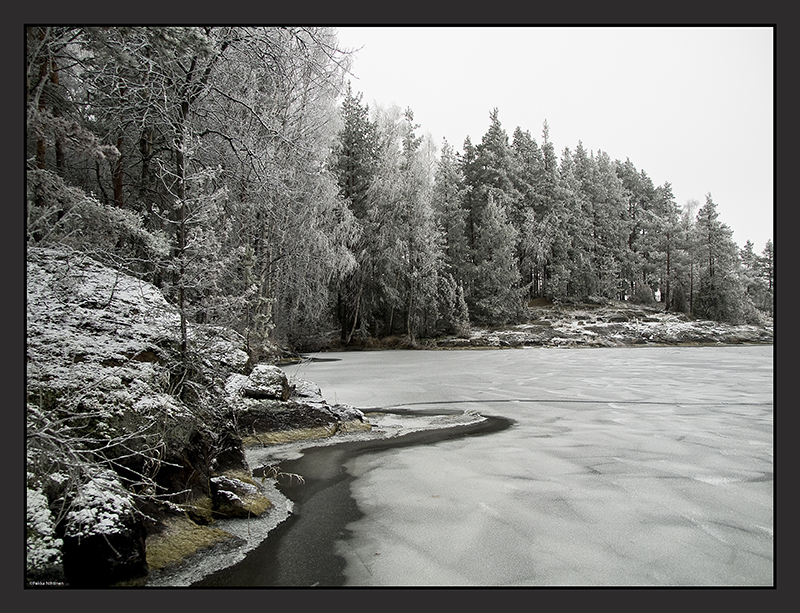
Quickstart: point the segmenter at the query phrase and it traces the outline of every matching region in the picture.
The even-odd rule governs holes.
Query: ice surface
[[[300,365],[303,377],[317,382],[326,397],[358,407],[471,409],[516,420],[513,427],[497,433],[362,455],[349,461],[353,494],[364,517],[348,526],[351,538],[338,541],[339,552],[347,561],[347,584],[355,586],[525,586],[760,586],[773,584],[773,401],[772,346],[731,346],[727,347],[666,347],[425,352],[415,351],[339,353],[339,360]],[[383,422],[388,429],[395,416]]]

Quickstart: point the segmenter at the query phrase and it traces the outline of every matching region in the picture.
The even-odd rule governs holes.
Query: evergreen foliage
[[[514,249],[517,232],[508,220],[504,207],[496,201],[490,191],[488,199],[479,219],[474,251],[474,272],[470,293],[467,297],[467,303],[476,322],[484,324],[503,324],[517,320],[521,313],[521,301],[520,276],[516,263]]]

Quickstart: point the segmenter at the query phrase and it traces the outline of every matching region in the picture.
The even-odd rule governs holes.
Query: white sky
[[[741,245],[751,239],[758,254],[773,235],[773,28],[764,27],[475,27],[338,27],[340,47],[358,49],[352,69],[354,91],[361,92],[370,107],[395,105],[412,108],[420,133],[428,132],[439,146],[444,138],[459,152],[467,135],[477,145],[489,127],[489,113],[497,106],[501,123],[511,139],[516,126],[529,131],[540,146],[543,123],[546,119],[559,160],[565,147],[573,151],[580,140],[588,151],[605,151],[613,159],[629,159],[639,171],[644,170],[657,186],[669,181],[679,206],[693,198],[703,204],[710,191],[722,221],[734,230],[734,240]]]

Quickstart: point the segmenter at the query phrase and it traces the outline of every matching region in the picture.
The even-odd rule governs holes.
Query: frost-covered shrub
[[[702,318],[720,322],[733,323],[743,323],[743,306],[741,298],[742,292],[741,286],[735,275],[729,274],[727,275],[718,275],[713,278],[703,278],[693,305],[694,315]]]
[[[96,198],[77,187],[67,185],[61,177],[47,170],[32,169],[27,171],[28,189],[28,213],[27,224],[29,241],[44,245],[68,246],[80,251],[92,252],[97,257],[116,259],[123,258],[134,262],[142,259],[154,261],[167,256],[169,252],[169,243],[163,232],[152,232],[145,229],[141,215],[135,212],[99,202]]]
[[[751,300],[747,299],[742,302],[741,320],[746,324],[760,326],[765,325],[767,320],[764,313],[755,306]]]

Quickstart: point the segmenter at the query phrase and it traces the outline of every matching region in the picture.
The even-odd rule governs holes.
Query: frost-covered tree
[[[513,164],[512,180],[519,197],[512,203],[510,219],[518,233],[516,249],[520,274],[526,285],[529,297],[534,297],[538,289],[538,249],[542,241],[538,235],[543,229],[540,223],[545,217],[542,181],[544,170],[544,163],[541,150],[529,132],[517,127],[514,132],[512,144]]]
[[[355,331],[362,323],[362,300],[370,290],[366,287],[370,281],[370,255],[373,238],[368,217],[371,205],[368,199],[368,191],[372,186],[376,170],[377,149],[378,145],[376,126],[369,116],[369,106],[362,103],[363,94],[354,94],[348,83],[341,109],[342,124],[333,151],[331,165],[341,193],[358,224],[357,240],[352,247],[356,263],[353,271],[338,284],[336,312],[341,331],[341,340],[349,344]]]
[[[654,259],[658,265],[661,294],[666,310],[674,309],[674,301],[673,290],[677,284],[678,274],[678,263],[680,259],[681,239],[680,214],[669,183],[665,184],[656,188],[655,199],[655,211],[658,217],[658,229],[654,242]]]
[[[755,308],[767,314],[772,315],[774,298],[773,289],[772,267],[771,260],[772,256],[771,241],[768,241],[762,255],[754,253],[754,244],[748,240],[739,252],[741,279],[745,294],[743,298],[749,302]]]
[[[435,323],[438,311],[437,296],[440,275],[443,268],[443,237],[437,225],[432,201],[433,193],[433,178],[435,161],[433,144],[428,137],[418,137],[415,132],[420,126],[414,123],[413,111],[408,107],[403,114],[402,162],[400,166],[400,176],[403,194],[400,218],[400,227],[405,247],[401,269],[406,288],[405,305],[405,330],[410,341],[414,342],[417,336],[429,334]]]
[[[698,212],[695,229],[698,245],[698,262],[700,269],[700,283],[692,311],[697,315],[708,319],[738,323],[742,320],[742,298],[744,293],[738,272],[738,249],[732,238],[733,232],[728,226],[719,220],[719,213],[710,193],[707,193],[705,203]]]
[[[475,243],[475,260],[472,285],[466,298],[472,318],[477,322],[485,324],[501,324],[515,321],[521,315],[523,290],[520,286],[520,278],[515,256],[516,231],[508,220],[504,209],[490,194],[478,220]]]
[[[445,139],[436,168],[432,204],[437,224],[444,238],[444,266],[446,271],[456,279],[463,281],[465,274],[465,268],[469,260],[466,227],[466,211],[463,206],[465,191],[464,181],[457,157],[451,145]]]
[[[337,50],[335,37],[329,29],[299,28],[249,28],[242,31],[241,41],[232,46],[224,62],[219,65],[207,103],[214,119],[203,136],[223,155],[222,165],[227,187],[225,231],[214,300],[204,300],[203,309],[228,309],[227,320],[247,335],[256,349],[270,338],[291,344],[304,343],[327,328],[332,288],[355,264],[350,250],[357,233],[352,213],[339,193],[335,175],[329,167],[329,155],[336,138],[336,102],[342,87],[344,54]]]
[[[523,199],[514,182],[515,162],[507,134],[500,122],[498,109],[494,108],[490,115],[490,125],[480,144],[473,148],[467,140],[461,166],[467,192],[463,204],[467,212],[467,233],[471,264],[465,276],[465,296],[471,312],[484,323],[491,312],[506,320],[517,306],[521,278],[519,273],[520,231],[514,224],[515,219],[521,227],[530,220],[520,203]],[[506,281],[513,277],[513,288],[507,285],[502,296],[496,298],[494,306],[490,306],[488,293],[492,282],[487,279],[488,269],[494,265],[498,265],[498,277]],[[509,252],[514,273],[507,269],[507,256]],[[513,289],[514,298],[507,294]]]
[[[550,139],[549,124],[545,119],[542,129],[542,171],[538,183],[539,204],[536,210],[535,227],[532,231],[534,268],[533,278],[534,296],[546,296],[551,298],[562,295],[569,277],[568,269],[564,264],[567,247],[566,221],[568,216],[565,204],[565,190],[561,181],[559,163],[553,143]]]
[[[353,266],[348,244],[353,238],[352,216],[337,195],[335,179],[326,166],[336,127],[335,101],[341,91],[347,55],[338,49],[333,31],[325,28],[215,27],[109,27],[29,28],[28,86],[30,241],[64,242],[84,248],[93,241],[111,246],[104,258],[158,284],[188,319],[240,325],[257,346],[273,334],[286,338],[298,317],[313,328],[320,325],[330,281]],[[115,233],[103,238],[95,230],[113,228]]]
[[[766,291],[764,295],[764,299],[763,306],[758,307],[772,315],[774,308],[775,284],[775,265],[773,243],[771,239],[768,239],[762,252],[758,260],[758,265],[760,272],[760,277],[766,285]]]
[[[433,173],[433,151],[428,139],[416,136],[412,110],[402,112],[394,106],[389,108],[378,107],[375,114],[378,142],[373,179],[366,194],[369,207],[364,220],[364,238],[362,256],[363,272],[367,272],[361,293],[360,307],[362,322],[358,328],[363,334],[374,336],[403,333],[412,341],[434,324],[437,310],[437,279],[442,266],[441,236],[435,222],[432,205]]]

